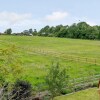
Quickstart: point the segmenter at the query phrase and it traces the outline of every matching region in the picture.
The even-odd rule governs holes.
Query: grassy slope
[[[55,98],[54,100],[99,100],[100,99],[97,91],[97,88],[92,88],[90,89],[84,90],[70,95],[66,96],[60,96]]]
[[[25,36],[27,37],[22,36],[22,37],[6,36],[0,36],[0,44],[2,47],[2,41],[4,45],[5,43],[8,44],[12,43],[17,45],[26,49],[27,49],[31,48],[29,49],[38,48],[48,50],[53,50],[57,52],[61,52],[77,56],[90,57],[100,58],[100,41],[98,41],[92,40],[94,41],[88,40],[84,40],[68,39],[59,38],[39,37],[29,37]]]
[[[69,73],[72,78],[80,77],[84,75],[87,76],[89,71],[91,72],[92,69],[94,69],[96,74],[99,73],[100,69],[100,67],[95,65],[91,65],[86,63],[63,60],[61,56],[59,59],[50,54],[45,56],[45,55],[38,54],[34,54],[34,49],[41,50],[47,51],[45,52],[52,51],[58,53],[64,53],[67,58],[66,54],[67,55],[78,56],[81,58],[81,57],[96,58],[97,58],[99,62],[100,56],[100,41],[81,40],[72,39],[60,38],[43,37],[39,37],[21,36],[0,36],[0,48],[5,48],[11,46],[9,45],[14,45],[19,49],[20,53],[21,60],[23,61],[23,66],[25,66],[26,70],[25,72],[24,72],[27,77],[25,78],[28,80],[33,84],[37,84],[37,83],[42,81],[43,80],[43,76],[47,73],[47,67],[44,67],[50,65],[52,61],[56,61],[58,60],[63,67],[69,66],[68,67],[70,71]],[[70,65],[70,69],[69,67]]]

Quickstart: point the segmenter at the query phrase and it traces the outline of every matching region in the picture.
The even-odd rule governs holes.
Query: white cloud
[[[1,23],[5,22],[9,24],[16,24],[18,22],[23,21],[29,19],[33,18],[32,17],[32,15],[28,13],[24,14],[20,14],[12,12],[0,12],[0,21]]]
[[[6,30],[7,28],[11,28],[14,29],[14,32],[18,32],[16,31],[18,30],[22,30],[23,31],[25,29],[31,28],[35,25],[39,24],[40,23],[37,19],[33,19],[32,16],[32,14],[30,13],[26,13],[22,14],[13,12],[7,12],[3,11],[5,12],[0,12],[0,28],[1,30],[0,31],[2,32]],[[18,31],[19,32],[21,31]]]
[[[20,32],[20,30],[23,31],[24,29],[35,28],[39,29],[39,27],[44,27],[46,25],[54,25],[63,24],[64,20],[66,19],[69,14],[67,12],[59,11],[53,12],[49,15],[44,15],[44,17],[38,18],[36,18],[34,19],[32,14],[30,13],[22,13],[24,14],[12,12],[2,11],[4,12],[0,12],[0,29],[1,29],[0,31],[2,32],[6,30],[8,28],[12,28],[13,32]]]
[[[93,20],[91,20],[86,17],[79,18],[71,15],[71,14],[68,13],[63,11],[55,11],[57,12],[53,12],[49,15],[44,15],[44,17],[38,18],[36,18],[34,19],[32,14],[30,13],[23,13],[23,14],[12,12],[0,12],[0,32],[4,32],[7,28],[12,28],[13,32],[20,32],[26,29],[33,28],[39,29],[45,26],[46,25],[55,26],[61,24],[66,25],[70,25],[74,23],[77,23],[81,21],[84,21],[93,26],[94,25],[96,25]]]
[[[53,21],[57,21],[65,19],[69,14],[66,12],[56,11],[58,12],[54,12],[50,15],[48,15],[45,17],[45,21],[52,22]]]

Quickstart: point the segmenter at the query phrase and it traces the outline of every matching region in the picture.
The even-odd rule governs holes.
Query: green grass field
[[[68,95],[66,96],[67,95],[57,97],[53,100],[100,100],[99,95],[97,89],[98,88],[90,88],[92,89],[83,90],[79,92],[77,92],[73,94]]]
[[[95,65],[95,60],[96,58],[96,63],[100,64],[100,41],[90,40],[81,40],[73,39],[59,38],[47,37],[21,36],[0,36],[0,48],[8,48],[12,45],[15,45],[19,52],[19,54],[18,52],[19,57],[23,63],[23,65],[21,65],[25,67],[24,75],[25,73],[25,79],[31,82],[33,85],[41,82],[44,81],[44,76],[46,75],[48,67],[51,65],[52,61],[57,62],[57,61],[60,63],[61,67],[64,67],[68,69],[69,71],[70,78],[78,78],[84,76],[88,76],[89,73],[93,70],[95,74],[99,74],[100,73],[100,69],[99,65]],[[88,59],[88,61],[83,62],[84,59]],[[69,62],[69,58],[70,60],[72,56],[73,59],[71,60]],[[86,63],[88,62],[92,62],[92,64]]]

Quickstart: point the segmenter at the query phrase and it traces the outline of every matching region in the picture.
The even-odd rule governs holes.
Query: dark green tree
[[[30,30],[29,28],[29,33],[32,34],[33,32],[32,27]]]
[[[100,39],[100,26],[95,26],[97,27],[99,32],[98,37],[99,41]]]
[[[36,29],[34,29],[33,34],[32,32],[33,36],[39,35],[38,34],[38,33]]]
[[[60,29],[60,30],[57,35],[57,37],[67,37],[68,33],[68,26],[62,26]]]
[[[39,31],[39,34],[43,36],[48,36],[49,32],[50,34],[49,29],[50,27],[48,25],[46,26]]]
[[[4,32],[4,33],[8,35],[11,35],[12,31],[12,29],[10,28],[8,29]]]

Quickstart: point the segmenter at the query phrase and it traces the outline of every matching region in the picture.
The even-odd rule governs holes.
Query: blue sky
[[[86,21],[88,24],[93,25],[100,25],[100,0],[0,0],[0,32],[2,32],[6,30],[8,28],[12,28],[13,32],[20,32],[24,30],[24,29],[28,29],[30,28],[34,29],[36,28],[38,30],[47,25],[53,26],[61,24],[66,25],[71,25],[72,23],[76,23],[80,21]]]

